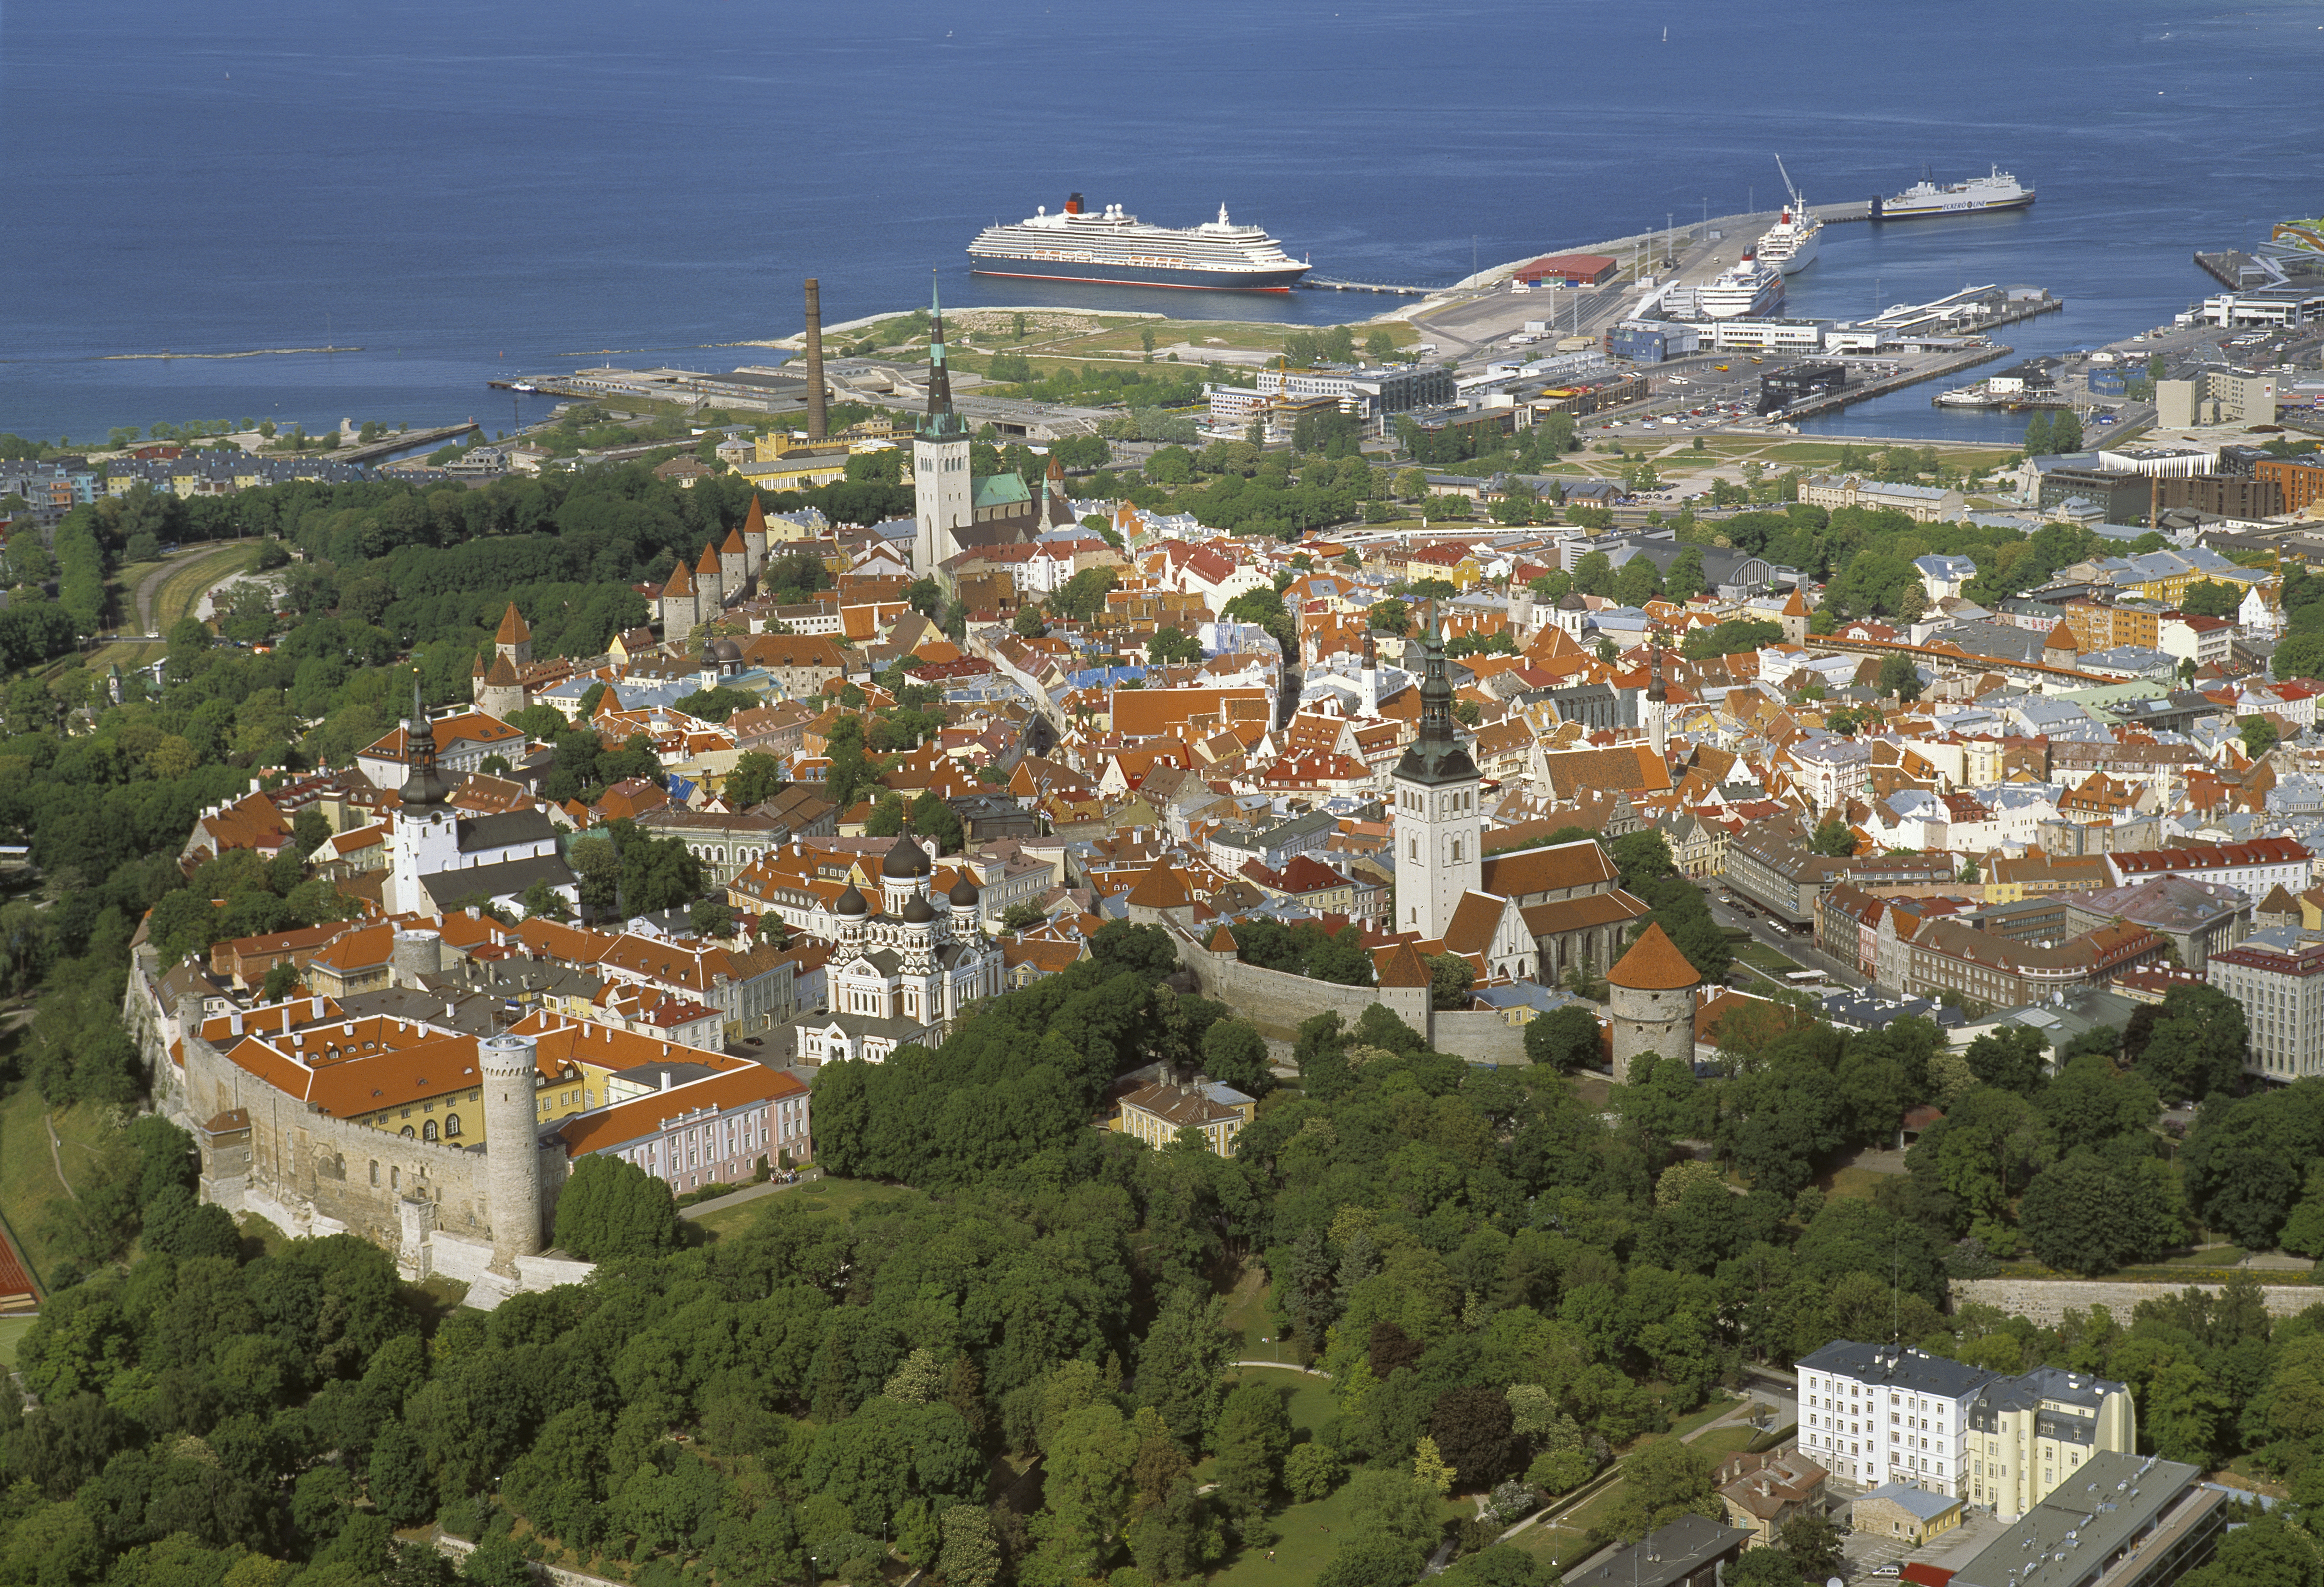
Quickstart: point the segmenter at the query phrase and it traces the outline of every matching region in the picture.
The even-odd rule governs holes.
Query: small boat
[[[523,382],[511,383],[509,389],[514,392],[529,394],[536,393],[539,390],[537,386],[531,383]]]

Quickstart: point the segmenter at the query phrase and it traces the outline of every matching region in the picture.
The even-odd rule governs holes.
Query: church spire
[[[931,316],[927,408],[928,428],[931,433],[942,433],[951,429],[955,422],[945,353],[945,337],[935,270],[932,266]]]

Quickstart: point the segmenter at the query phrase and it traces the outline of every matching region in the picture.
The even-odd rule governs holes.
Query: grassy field
[[[189,614],[205,590],[215,582],[254,565],[258,549],[254,542],[236,542],[208,550],[189,553],[155,590],[152,604],[153,632],[166,634],[175,623]],[[134,608],[124,613],[124,620],[134,623],[134,586],[124,586],[123,603]]]
[[[38,1233],[48,1203],[61,1195],[43,1121],[45,1108],[36,1089],[28,1084],[21,1084],[0,1103],[0,1207],[34,1272],[35,1280],[45,1287],[60,1256]],[[90,1153],[104,1127],[95,1109],[78,1107],[61,1112],[55,1121],[67,1174],[85,1174],[88,1171]]]
[[[871,1204],[919,1199],[923,1193],[909,1188],[874,1182],[825,1177],[779,1191],[770,1195],[707,1214],[693,1222],[715,1239],[742,1232],[766,1210],[788,1198],[804,1198],[798,1203],[811,1212],[848,1212]]]
[[[15,1364],[17,1348],[24,1334],[29,1332],[36,1319],[30,1317],[0,1318],[0,1369],[13,1369]]]
[[[1350,1486],[1344,1484],[1332,1495],[1321,1500],[1291,1506],[1268,1519],[1277,1537],[1271,1546],[1246,1548],[1206,1578],[1208,1587],[1306,1587],[1337,1547],[1339,1538],[1349,1531],[1356,1517],[1349,1507]],[[1443,1518],[1448,1522],[1474,1513],[1473,1503],[1447,1499],[1443,1505]]]
[[[1801,965],[1757,939],[1738,945],[1734,951],[1735,957],[1757,968],[1779,977],[1800,969]]]
[[[1849,1197],[1869,1201],[1873,1197],[1875,1188],[1881,1181],[1891,1176],[1868,1168],[1852,1166],[1835,1170],[1826,1188],[1828,1195]]]

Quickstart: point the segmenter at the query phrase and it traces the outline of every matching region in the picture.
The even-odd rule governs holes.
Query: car
[[[1901,1566],[1895,1562],[1889,1562],[1875,1568],[1869,1574],[1875,1578],[1895,1578],[1901,1576]]]

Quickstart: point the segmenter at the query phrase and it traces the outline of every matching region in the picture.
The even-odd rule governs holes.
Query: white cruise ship
[[[1786,208],[1780,214],[1778,222],[1760,236],[1756,246],[1757,258],[1785,275],[1794,274],[1816,261],[1823,223],[1803,208]]]
[[[1215,221],[1182,229],[1146,225],[1114,204],[1091,213],[1075,192],[1058,214],[1041,209],[1025,221],[988,226],[969,246],[972,273],[1110,284],[1240,291],[1286,291],[1309,272],[1309,262],[1292,259],[1262,227],[1233,225],[1223,204]]]
[[[1776,310],[1785,299],[1783,273],[1748,250],[1737,265],[1695,291],[1696,308],[1702,315],[1714,318],[1765,316]]]
[[[2013,173],[2001,171],[1995,164],[1987,176],[1941,187],[1926,177],[1904,192],[1884,199],[1877,198],[1870,202],[1872,221],[2024,208],[2035,201],[2035,189],[2022,185]]]

